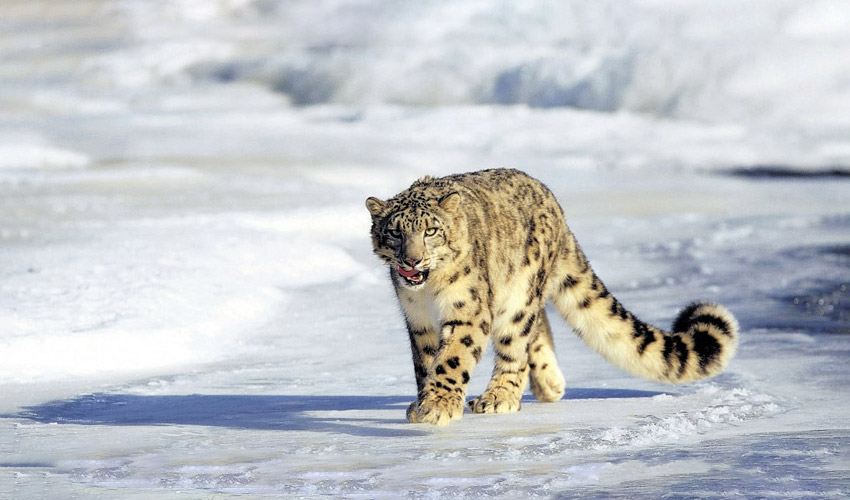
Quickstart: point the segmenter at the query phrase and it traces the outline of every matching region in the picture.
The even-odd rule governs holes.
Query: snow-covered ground
[[[454,2],[203,0],[26,0],[0,3],[0,498],[546,498],[847,498],[850,493],[850,87],[850,11],[844,1],[616,1]],[[603,280],[625,305],[644,319],[666,327],[679,308],[696,297],[725,303],[739,317],[743,329],[739,353],[725,373],[707,382],[671,387],[628,377],[583,345],[560,320],[552,325],[569,390],[559,403],[539,404],[529,396],[518,415],[468,415],[446,429],[407,424],[403,417],[415,387],[405,332],[384,270],[369,248],[366,196],[392,196],[418,177],[498,166],[519,167],[547,183],[564,205],[572,228]],[[472,381],[472,394],[483,390],[492,360],[485,359]]]

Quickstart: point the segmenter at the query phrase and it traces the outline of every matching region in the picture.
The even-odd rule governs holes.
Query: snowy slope
[[[704,2],[509,2],[201,1],[83,0],[69,7],[39,0],[0,5],[0,440],[0,498],[702,498],[844,498],[850,496],[850,403],[846,394],[850,330],[850,124],[848,11],[840,1]],[[645,320],[665,327],[684,303],[699,298],[723,302],[739,317],[743,328],[740,350],[727,372],[708,382],[672,387],[627,377],[584,346],[561,320],[552,322],[568,388],[563,401],[541,405],[528,395],[519,414],[500,416],[467,415],[448,429],[409,425],[403,419],[415,387],[405,332],[383,267],[370,251],[366,196],[391,196],[419,177],[496,166],[519,167],[547,183],[565,207],[570,224],[601,278],[626,306]],[[471,383],[471,395],[483,390],[492,361],[486,357]]]

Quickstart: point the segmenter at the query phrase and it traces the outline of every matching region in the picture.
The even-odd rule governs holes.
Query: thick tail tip
[[[710,330],[715,330],[724,335],[733,339],[737,339],[739,328],[738,322],[730,311],[723,306],[715,303],[705,302],[694,302],[682,310],[673,324],[673,331],[682,333],[690,331],[697,325],[701,325]]]
[[[737,348],[739,326],[737,321],[730,311],[721,305],[705,302],[695,302],[686,307],[678,316],[673,325],[673,331],[684,337],[688,337],[698,359],[699,369],[690,372],[690,376],[683,376],[682,382],[716,375],[722,371],[734,355]]]

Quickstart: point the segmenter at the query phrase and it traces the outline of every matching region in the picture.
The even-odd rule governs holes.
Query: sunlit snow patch
[[[87,166],[90,162],[90,158],[82,153],[47,145],[27,144],[0,144],[0,170],[34,169],[43,168],[54,169],[79,168]]]

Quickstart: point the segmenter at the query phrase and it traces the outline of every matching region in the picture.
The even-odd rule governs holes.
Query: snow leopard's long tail
[[[735,353],[739,330],[737,320],[724,306],[705,302],[694,302],[681,311],[672,326],[672,331],[665,331],[644,323],[624,308],[606,288],[593,271],[580,248],[576,244],[571,251],[557,262],[547,291],[550,299],[580,337],[613,364],[634,375],[662,382],[683,383],[714,376],[721,372]]]

